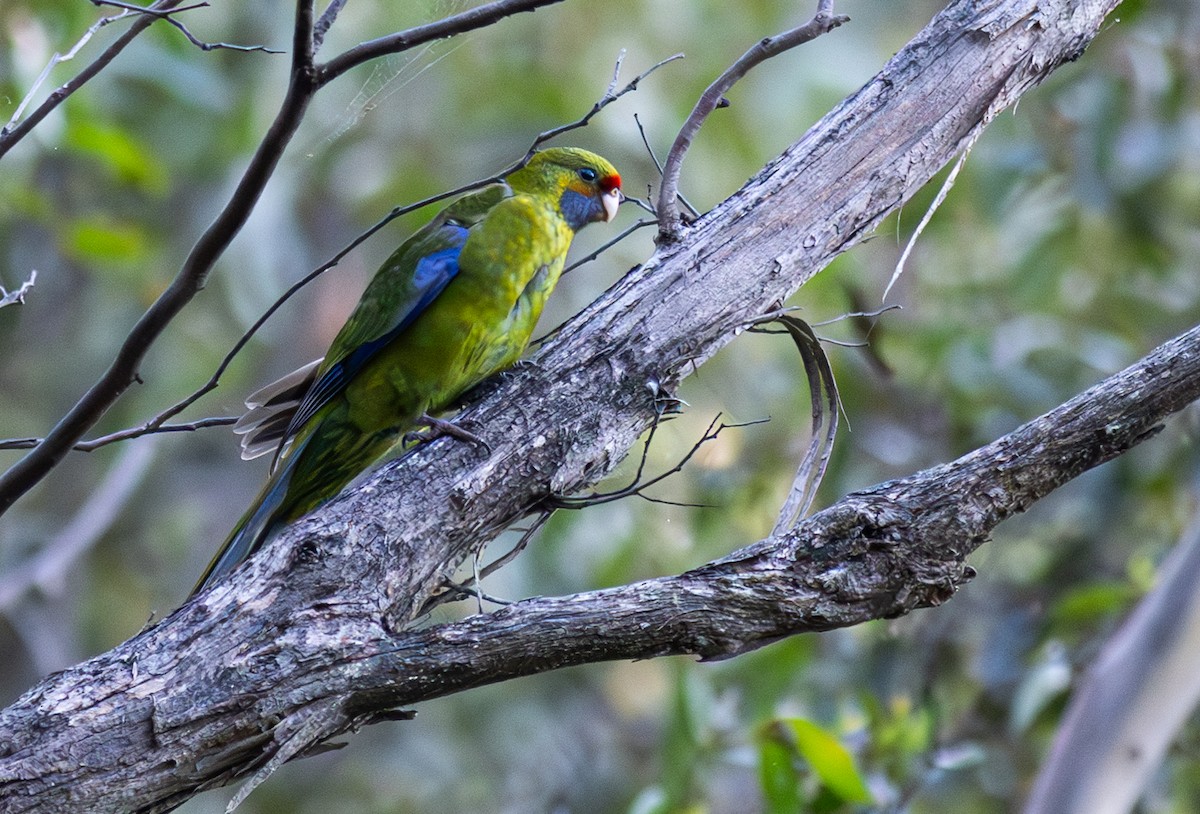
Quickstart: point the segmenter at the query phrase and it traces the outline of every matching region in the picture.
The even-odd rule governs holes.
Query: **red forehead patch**
[[[603,177],[599,181],[599,185],[604,192],[609,192],[614,189],[621,189],[621,179],[618,173],[614,173]]]

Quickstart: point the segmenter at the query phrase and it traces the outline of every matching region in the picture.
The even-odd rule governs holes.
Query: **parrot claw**
[[[486,453],[490,455],[492,451],[490,445],[481,437],[451,422],[431,416],[423,413],[417,420],[421,423],[427,425],[428,429],[424,431],[413,431],[405,434],[404,441],[429,441],[442,436],[449,436],[482,447]]]

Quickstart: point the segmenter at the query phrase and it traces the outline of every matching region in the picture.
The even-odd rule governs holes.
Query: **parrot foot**
[[[427,425],[428,429],[424,431],[415,431],[406,433],[404,437],[406,441],[429,441],[444,436],[449,436],[482,447],[486,453],[490,454],[492,450],[489,444],[479,436],[451,422],[431,416],[423,413],[417,420],[422,424]]]

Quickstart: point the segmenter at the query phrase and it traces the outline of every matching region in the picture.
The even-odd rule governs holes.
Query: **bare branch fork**
[[[660,242],[677,240],[681,221],[678,207],[679,183],[683,159],[704,122],[713,111],[727,103],[723,95],[753,68],[765,60],[810,41],[849,21],[849,16],[833,14],[833,0],[819,0],[817,13],[805,24],[775,36],[762,39],[748,50],[704,91],[677,135],[664,163],[657,206]]]
[[[23,304],[26,294],[32,289],[36,282],[37,276],[36,270],[31,270],[29,277],[15,289],[11,291],[6,290],[3,286],[0,286],[0,308],[15,304]]]
[[[166,811],[198,791],[262,772],[363,724],[396,718],[396,706],[484,683],[584,661],[689,652],[716,659],[797,631],[827,629],[943,601],[971,574],[961,557],[981,543],[994,525],[1068,479],[1152,435],[1163,418],[1200,395],[1200,328],[1166,344],[1141,362],[1022,429],[955,462],[848,497],[788,531],[680,576],[572,597],[532,600],[452,625],[414,631],[410,626],[460,563],[551,495],[576,494],[609,473],[654,420],[659,406],[647,386],[670,396],[683,378],[873,228],[952,158],[979,127],[1061,64],[1078,57],[1118,0],[956,0],[873,78],[725,202],[706,214],[567,324],[534,360],[464,414],[492,444],[491,454],[444,438],[423,446],[287,530],[226,579],[129,643],[45,680],[0,714],[0,811]]]
[[[514,14],[550,5],[562,0],[497,0],[445,19],[360,45],[322,65],[314,60],[315,41],[312,0],[297,0],[289,85],[281,106],[226,206],[199,239],[171,283],[132,328],[110,366],[34,449],[0,476],[0,515],[51,471],[131,384],[138,380],[138,369],[148,350],[175,317],[201,291],[212,268],[247,219],[299,125],[311,99],[320,88],[353,67],[376,56],[397,53],[422,44],[487,26]],[[179,5],[171,0],[162,0],[151,8],[161,10]],[[32,116],[22,124],[31,126]]]

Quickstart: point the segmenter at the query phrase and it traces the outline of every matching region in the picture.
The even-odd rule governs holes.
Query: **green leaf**
[[[72,255],[86,261],[96,261],[130,263],[144,256],[149,245],[145,231],[133,224],[113,222],[102,218],[85,218],[72,223],[68,228],[66,238],[67,248]]]
[[[1042,658],[1025,673],[1017,689],[1011,705],[1009,726],[1011,733],[1018,734],[1028,729],[1042,712],[1053,702],[1060,698],[1071,685],[1072,669],[1064,647],[1059,642],[1049,642],[1043,650]]]
[[[797,751],[809,764],[825,786],[844,800],[853,803],[868,803],[872,799],[863,779],[854,764],[852,756],[836,737],[812,722],[802,719],[787,719],[783,722],[788,726],[795,739]]]
[[[759,781],[763,792],[767,814],[790,814],[801,810],[801,799],[799,787],[799,775],[794,764],[792,746],[773,736],[769,727],[765,734],[759,738]]]
[[[120,181],[131,183],[150,193],[158,194],[166,191],[168,176],[166,170],[155,156],[151,148],[137,140],[130,134],[116,127],[99,122],[92,118],[71,117],[66,142],[76,151],[95,158]]]
[[[1069,592],[1056,602],[1049,615],[1053,629],[1074,629],[1093,624],[1107,617],[1116,615],[1125,611],[1140,593],[1133,585],[1123,582],[1110,581],[1087,585]]]

